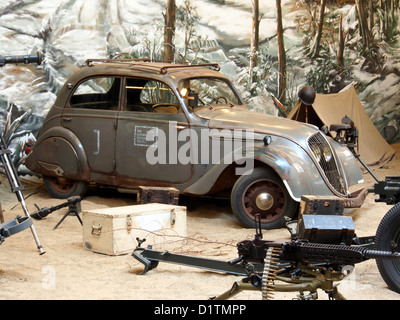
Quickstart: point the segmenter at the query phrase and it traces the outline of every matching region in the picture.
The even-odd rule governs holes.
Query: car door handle
[[[62,120],[65,121],[72,121],[72,118],[70,117],[63,117]]]

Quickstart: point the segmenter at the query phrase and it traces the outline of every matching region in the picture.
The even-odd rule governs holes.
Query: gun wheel
[[[392,247],[397,248],[396,251],[399,251],[400,247],[400,202],[388,211],[382,219],[378,227],[375,238],[376,250],[392,251]],[[383,279],[391,290],[400,293],[400,261],[382,260],[377,260],[376,262],[380,273]]]

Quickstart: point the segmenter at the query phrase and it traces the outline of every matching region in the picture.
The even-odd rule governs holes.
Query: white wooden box
[[[128,206],[98,209],[82,211],[83,233],[83,242],[85,247],[94,252],[110,255],[118,255],[132,253],[137,246],[137,238],[146,240],[143,246],[151,245],[156,249],[167,249],[174,245],[183,243],[186,236],[186,207],[182,206],[153,203]]]

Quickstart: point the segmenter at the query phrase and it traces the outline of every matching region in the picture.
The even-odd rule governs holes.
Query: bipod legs
[[[72,216],[76,216],[82,226],[83,224],[83,223],[79,214],[81,210],[80,205],[80,203],[76,203],[78,204],[71,204],[70,203],[68,212],[66,213],[56,225],[53,229],[53,230],[57,229],[60,224],[70,215]]]
[[[260,287],[255,286],[250,282],[246,281],[247,278],[240,281],[235,281],[231,288],[227,291],[216,297],[213,297],[209,299],[211,300],[226,300],[231,298],[245,290],[260,291]]]

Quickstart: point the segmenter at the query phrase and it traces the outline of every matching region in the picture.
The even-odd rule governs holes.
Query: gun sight
[[[26,64],[35,63],[38,65],[40,65],[42,61],[42,56],[41,52],[37,52],[36,54],[32,55],[11,56],[0,57],[0,67],[2,67],[6,64],[18,64],[22,63]]]

